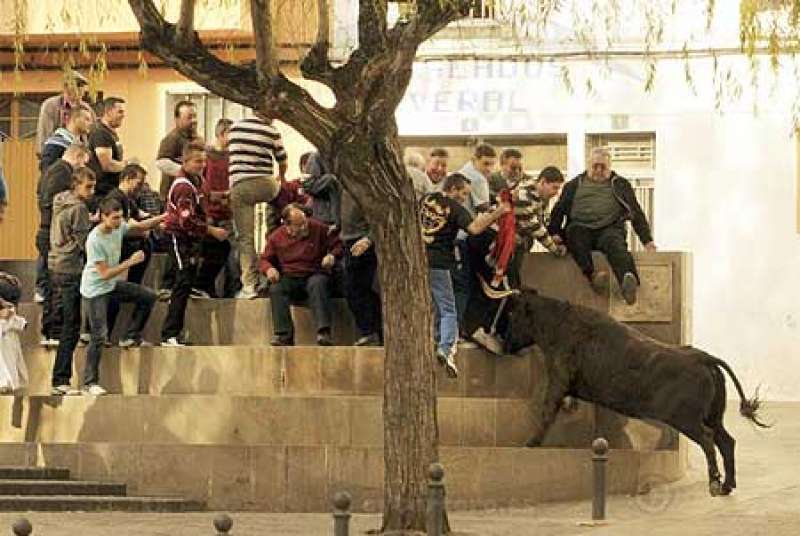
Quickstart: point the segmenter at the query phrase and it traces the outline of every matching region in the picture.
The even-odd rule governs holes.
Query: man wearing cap
[[[66,127],[73,108],[83,108],[91,114],[91,121],[95,122],[96,118],[91,106],[87,103],[82,101],[81,97],[88,82],[85,77],[76,71],[71,71],[65,75],[62,93],[46,99],[41,106],[37,126],[37,134],[36,141],[37,153],[39,155],[45,142],[59,127]]]

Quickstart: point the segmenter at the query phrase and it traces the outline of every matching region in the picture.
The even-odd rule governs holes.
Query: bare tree
[[[409,83],[418,46],[450,22],[467,14],[471,0],[419,0],[414,15],[390,28],[387,24],[387,0],[359,0],[358,46],[345,64],[336,67],[329,61],[328,0],[318,0],[319,26],[316,41],[300,65],[303,76],[329,86],[337,101],[331,109],[321,106],[309,93],[281,72],[274,44],[272,0],[250,0],[256,55],[255,64],[235,65],[221,60],[205,47],[193,27],[195,0],[183,0],[177,25],[164,19],[152,0],[128,0],[141,28],[141,45],[171,67],[216,94],[284,121],[312,142],[362,208],[376,239],[384,313],[385,355],[384,421],[385,471],[383,531],[424,531],[425,523],[426,467],[438,458],[436,393],[427,269],[413,189],[400,158],[395,113]]]

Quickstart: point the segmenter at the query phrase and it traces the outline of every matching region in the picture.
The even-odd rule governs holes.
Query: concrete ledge
[[[300,346],[288,348],[265,346],[207,347],[176,348],[160,347],[128,349],[111,348],[105,350],[101,364],[101,384],[112,393],[128,395],[144,394],[265,395],[383,395],[384,353],[383,348],[331,347]],[[521,356],[498,358],[477,349],[465,349],[455,357],[461,372],[458,379],[447,378],[440,366],[436,368],[439,393],[445,396],[488,398],[528,398],[536,380],[541,356],[531,352]],[[30,379],[28,395],[49,396],[55,351],[38,348],[26,350],[25,357]],[[73,370],[73,385],[79,386],[85,361],[85,349],[80,348],[75,351]]]
[[[3,443],[39,442],[44,443],[126,443],[131,444],[307,446],[383,446],[382,396],[260,396],[256,397],[188,395],[136,396],[113,396],[97,397],[60,397],[0,398],[0,437]],[[532,432],[537,416],[525,399],[487,399],[440,397],[438,401],[440,444],[448,446],[518,447],[523,445]],[[577,412],[562,414],[548,434],[544,445],[563,447],[585,447],[590,443],[593,426],[593,413],[590,405],[584,404]]]
[[[345,489],[353,495],[353,510],[357,512],[377,512],[382,510],[384,465],[382,447],[295,446],[239,446],[99,443],[63,444],[45,442],[38,447],[37,460],[40,464],[65,466],[76,478],[125,482],[131,493],[143,495],[181,494],[189,499],[205,501],[210,509],[241,510],[276,512],[328,512],[332,494]],[[478,509],[527,506],[549,501],[584,499],[591,495],[591,452],[587,449],[444,447],[439,451],[445,468],[448,506],[457,509]],[[683,475],[677,456],[612,449],[610,453],[608,481],[610,493],[634,494],[644,483],[653,481],[652,468],[658,467],[660,482],[668,482]]]

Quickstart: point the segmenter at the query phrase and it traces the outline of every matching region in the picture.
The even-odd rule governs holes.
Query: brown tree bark
[[[430,300],[427,266],[412,184],[401,162],[394,115],[410,80],[414,56],[419,45],[438,30],[466,13],[472,0],[418,0],[418,16],[387,29],[385,0],[359,0],[359,47],[345,64],[335,68],[327,58],[328,36],[323,26],[318,33],[317,41],[301,64],[304,77],[326,83],[338,99],[333,109],[325,108],[277,69],[268,0],[251,0],[257,59],[254,65],[231,65],[210,53],[191,29],[191,16],[184,10],[181,31],[162,17],[151,0],[128,0],[140,26],[142,47],[162,58],[165,63],[216,94],[285,121],[316,146],[344,186],[362,207],[375,237],[380,269],[385,337],[384,420],[385,458],[384,515],[383,532],[394,534],[411,534],[425,531],[425,523],[428,465],[438,460],[438,434]],[[327,13],[327,2],[320,0],[319,13]],[[194,4],[189,0],[184,0],[183,8]]]
[[[341,177],[348,177],[349,188],[364,209],[375,237],[379,262],[384,321],[385,350],[384,401],[383,405],[385,478],[383,531],[394,534],[425,530],[425,499],[427,492],[427,469],[430,463],[438,460],[438,436],[430,296],[427,267],[413,189],[400,162],[397,138],[390,132],[371,143],[364,141],[376,138],[357,131],[333,150],[333,167]]]

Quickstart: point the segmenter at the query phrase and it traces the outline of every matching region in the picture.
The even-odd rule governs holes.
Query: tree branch
[[[407,45],[418,46],[450,23],[469,15],[470,10],[473,4],[473,0],[417,0],[417,13],[409,22],[397,24],[393,29],[393,37],[405,41]]]
[[[359,48],[365,51],[373,51],[377,53],[381,51],[387,40],[387,0],[359,0],[358,33],[358,38]],[[430,0],[435,2],[438,0]]]
[[[301,72],[305,78],[324,83],[336,91],[334,87],[334,77],[335,71],[328,58],[330,43],[329,6],[328,0],[317,0],[318,25],[316,41],[304,58],[300,65]]]
[[[127,0],[139,23],[141,31],[141,47],[161,58],[165,64],[217,95],[245,106],[275,116],[297,130],[311,142],[319,147],[329,144],[336,127],[336,120],[333,112],[317,103],[309,93],[278,71],[268,85],[263,85],[262,76],[253,64],[243,65],[234,65],[222,60],[208,50],[194,33],[189,47],[178,44],[176,26],[165,20],[155,6],[153,0]]]
[[[194,20],[196,0],[181,0],[180,13],[177,25],[177,41],[184,44],[190,43],[194,32]]]
[[[262,84],[265,80],[268,85],[270,80],[277,76],[279,69],[278,59],[276,54],[272,26],[272,0],[250,0],[251,8],[251,14],[255,41],[256,57],[256,62],[260,79],[263,75]]]

